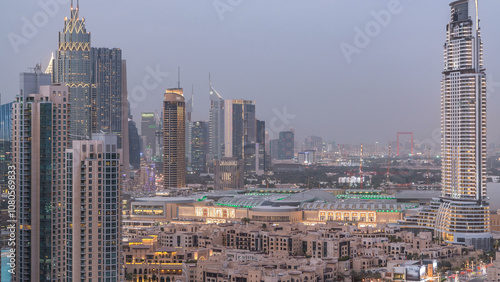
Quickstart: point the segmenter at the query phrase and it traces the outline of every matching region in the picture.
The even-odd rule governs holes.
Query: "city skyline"
[[[211,72],[214,86],[225,99],[251,99],[260,105],[257,115],[269,124],[281,114],[286,113],[294,116],[285,124],[278,122],[275,130],[270,130],[275,139],[279,132],[294,127],[298,141],[309,135],[317,135],[340,142],[382,142],[395,139],[396,131],[413,131],[418,140],[432,139],[432,132],[439,128],[439,109],[434,102],[439,101],[439,79],[435,78],[442,66],[439,47],[445,36],[432,26],[443,26],[447,23],[439,16],[446,12],[442,5],[428,1],[399,1],[399,13],[391,15],[391,19],[359,54],[353,54],[349,64],[340,47],[343,42],[354,46],[355,27],[363,29],[374,20],[373,12],[387,11],[389,1],[360,1],[353,3],[292,3],[287,6],[290,10],[301,9],[304,19],[298,20],[285,11],[275,15],[283,3],[266,3],[265,9],[256,10],[261,4],[244,2],[223,14],[222,21],[212,2],[203,4],[154,2],[141,4],[134,13],[124,8],[120,15],[142,17],[154,5],[165,5],[167,11],[179,13],[170,17],[178,23],[168,21],[159,31],[154,17],[131,26],[118,16],[108,15],[104,12],[110,3],[99,3],[102,11],[93,8],[97,2],[85,1],[80,4],[80,15],[86,18],[88,31],[92,32],[92,46],[120,47],[128,63],[129,91],[133,116],[136,123],[141,112],[157,110],[154,105],[161,103],[160,93],[176,84],[177,66],[181,67],[181,82],[184,87],[194,86],[194,105],[193,120],[208,120],[209,99],[208,90],[208,73]],[[54,47],[55,32],[61,30],[61,18],[68,15],[69,1],[53,16],[48,16],[47,24],[37,29],[36,35],[28,39],[31,44],[20,44],[16,54],[7,36],[12,33],[22,34],[23,15],[29,20],[37,11],[45,11],[37,4],[20,10],[17,3],[7,3],[12,10],[2,21],[4,36],[0,44],[7,54],[11,53],[0,73],[7,79],[12,69],[17,73],[38,62],[46,66]],[[500,44],[493,35],[498,22],[493,13],[496,4],[492,1],[480,1],[484,10],[482,19],[489,24],[483,31],[483,36],[489,43],[485,55],[490,82],[488,88],[491,108],[499,106],[497,75],[500,71],[495,66],[500,64],[493,54]],[[159,32],[167,38],[175,38],[182,43],[161,51],[152,44],[147,44],[155,58],[147,53],[139,58],[135,55],[139,48],[143,48],[149,32]],[[136,87],[143,87],[142,79],[157,70],[162,74],[149,82],[157,87],[148,93],[145,101],[134,101],[133,93]],[[4,102],[17,95],[16,85],[4,84],[0,89]],[[489,141],[498,143],[500,139],[500,128],[489,125]],[[134,40],[121,40],[123,32],[139,29],[148,26],[144,34],[132,32]],[[415,26],[416,18],[426,7],[433,7],[427,14],[426,22]],[[315,101],[303,107],[297,99],[306,92]],[[217,48],[233,39],[236,48]],[[262,23],[250,24],[249,20],[256,16],[263,19]],[[188,14],[196,21],[188,24],[181,16]],[[489,120],[500,119],[495,111],[489,111]],[[251,40],[268,43],[244,47]],[[423,41],[417,30],[425,30],[426,37]],[[235,59],[239,51],[245,52],[245,58]],[[102,24],[103,19],[115,23],[109,27]],[[410,67],[406,73],[401,71],[401,63]],[[420,56],[403,56],[403,50]],[[160,36],[150,43],[160,43],[164,36]],[[284,58],[295,57],[294,63],[287,62]],[[346,85],[354,79],[364,82]],[[195,24],[204,23],[200,31]],[[279,18],[281,25],[270,20]],[[324,10],[317,9],[320,4],[325,6]],[[8,63],[12,56],[16,63]],[[425,68],[426,73],[415,73]],[[369,137],[361,132],[371,132]]]

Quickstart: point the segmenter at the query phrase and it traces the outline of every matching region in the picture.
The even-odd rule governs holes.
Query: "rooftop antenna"
[[[210,89],[212,87],[211,82],[211,75],[209,71],[209,83]]]
[[[180,66],[178,66],[178,87],[180,90]]]
[[[71,0],[71,11],[73,8],[73,0]]]

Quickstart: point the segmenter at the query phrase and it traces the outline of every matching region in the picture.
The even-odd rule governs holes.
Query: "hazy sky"
[[[140,121],[140,112],[160,109],[164,90],[177,85],[177,67],[181,66],[181,85],[189,95],[194,84],[194,120],[208,120],[208,73],[211,73],[213,85],[224,98],[256,100],[258,118],[265,120],[271,137],[276,137],[279,130],[295,128],[297,141],[308,135],[318,135],[339,142],[384,142],[395,139],[397,131],[414,131],[416,140],[429,139],[440,124],[440,85],[446,24],[449,18],[449,0],[317,0],[313,1],[283,0],[153,0],[142,1],[120,0],[81,0],[80,16],[85,18],[93,47],[117,47],[123,49],[123,57],[127,60],[129,99],[133,105],[134,120]],[[2,0],[0,12],[0,91],[3,103],[13,99],[18,90],[18,74],[39,62],[46,68],[51,53],[57,48],[58,33],[63,27],[64,17],[69,17],[70,0]],[[481,0],[479,10],[485,54],[485,65],[489,79],[488,116],[488,142],[500,142],[500,21],[498,0]],[[153,86],[144,98],[139,90],[144,87],[144,78]],[[356,40],[357,28],[368,34],[369,41]],[[156,80],[150,79],[149,73],[157,68],[160,72]],[[341,47],[349,46],[352,55],[346,57]],[[34,24],[35,31],[25,28],[27,22]],[[376,14],[390,16],[381,18],[376,22]],[[43,3],[57,4],[44,9]],[[13,37],[18,43],[11,44]]]

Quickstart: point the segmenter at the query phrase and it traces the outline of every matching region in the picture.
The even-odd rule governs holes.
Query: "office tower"
[[[79,18],[79,5],[75,8],[71,5],[71,17],[65,19],[63,32],[59,32],[59,43],[53,63],[52,79],[54,83],[60,83],[68,86],[71,94],[70,97],[71,110],[70,123],[70,133],[72,139],[85,139],[90,137],[91,133],[91,102],[92,88],[96,87],[92,82],[91,38],[90,33],[86,31],[84,18]]]
[[[40,86],[40,94],[18,95],[13,108],[13,162],[16,168],[16,183],[18,195],[16,209],[18,224],[16,232],[16,252],[17,256],[16,275],[16,281],[43,281],[55,279],[65,280],[66,236],[65,232],[66,210],[65,171],[64,153],[69,143],[69,97],[68,87],[59,85]]]
[[[220,160],[215,160],[214,177],[214,190],[236,189],[240,189],[244,187],[244,161],[233,158],[228,158],[224,157]]]
[[[121,149],[122,137],[122,116],[127,117],[128,113],[126,101],[126,90],[121,88],[127,84],[122,82],[125,78],[123,67],[125,67],[122,57],[122,50],[115,48],[111,49],[107,48],[91,48],[92,74],[92,84],[96,86],[92,90],[91,123],[92,133],[113,133],[118,135],[118,144]]]
[[[294,132],[292,131],[283,131],[279,133],[278,152],[278,159],[282,160],[293,159],[294,157],[294,146],[295,148]]]
[[[208,136],[209,134],[208,123],[204,121],[197,121],[192,123],[192,129],[191,156],[191,166],[194,172],[203,173],[207,172],[207,165],[208,143]]]
[[[128,121],[129,131],[129,148],[130,164],[134,170],[135,170],[139,169],[140,165],[140,157],[141,153],[140,144],[140,139],[135,121],[131,120]]]
[[[266,159],[267,153],[266,146],[267,148],[266,139],[266,134],[265,121],[258,120],[256,121],[257,125],[257,130],[256,128],[257,133],[256,137],[257,151],[258,154],[256,158],[257,160],[256,169],[259,175],[260,174],[264,172],[267,171],[267,163]]]
[[[271,159],[278,159],[279,153],[279,139],[271,139],[270,142],[270,149]]]
[[[244,160],[245,166],[245,172],[251,173],[255,173],[256,141],[256,133],[255,101],[243,100],[225,100],[224,103],[224,155],[229,158],[233,157],[239,160]]]
[[[448,243],[456,243],[470,245],[483,249],[489,249],[491,244],[489,206],[486,202],[486,180],[485,176],[486,160],[486,77],[483,65],[483,54],[478,15],[477,1],[467,0],[451,2],[451,19],[447,27],[447,38],[444,48],[445,64],[443,72],[441,101],[442,171],[442,190],[441,203],[437,213],[436,226],[436,235]]]
[[[67,270],[67,281],[120,281],[120,216],[120,178],[121,172],[120,155],[122,150],[118,148],[118,136],[114,134],[93,134],[92,140],[74,140],[71,149],[66,149],[67,208],[68,213],[66,225],[67,239],[66,245],[67,253],[65,257]]]
[[[173,89],[167,89],[164,95],[163,118],[163,178],[164,188],[181,188],[185,186],[186,170],[185,147],[185,109],[185,100],[183,96],[183,90],[180,88],[175,88]]]
[[[142,149],[143,156],[145,156],[150,162],[156,154],[156,133],[158,125],[155,116],[154,112],[146,112],[141,114],[141,136],[144,137],[144,141]]]
[[[224,155],[224,100],[219,94],[212,86],[211,81],[209,91],[211,104],[209,114],[209,161],[216,159],[220,160]]]
[[[462,0],[451,2],[451,19],[447,26],[447,34],[444,49],[444,65],[441,95],[442,191],[440,199],[434,199],[429,206],[421,210],[415,216],[407,217],[401,224],[402,228],[423,229],[434,230],[434,234],[439,241],[450,244],[472,245],[477,249],[489,250],[491,246],[490,219],[489,205],[486,201],[486,181],[485,176],[486,154],[486,80],[482,58],[482,44],[479,25],[477,1]]]

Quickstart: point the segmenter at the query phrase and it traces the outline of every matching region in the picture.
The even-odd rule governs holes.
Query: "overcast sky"
[[[338,143],[383,142],[395,139],[397,131],[414,131],[416,140],[429,139],[440,124],[440,85],[446,24],[449,18],[449,1],[441,0],[317,0],[313,1],[283,0],[153,0],[142,1],[120,0],[81,0],[80,16],[85,18],[87,31],[91,32],[91,47],[120,47],[127,62],[129,99],[133,106],[134,120],[140,121],[140,112],[160,110],[164,90],[177,85],[177,67],[181,66],[181,85],[189,95],[194,84],[194,120],[208,120],[208,75],[210,71],[213,85],[224,98],[256,100],[258,118],[265,120],[271,137],[276,137],[279,130],[295,128],[297,141],[309,135],[319,135]],[[57,47],[58,32],[63,30],[64,17],[71,15],[69,0],[0,0],[0,91],[3,103],[12,100],[18,91],[18,74],[39,62],[46,68],[51,54]],[[481,0],[479,10],[485,54],[484,58],[489,80],[488,115],[488,142],[500,142],[500,21],[498,0]],[[152,70],[159,70],[158,82],[143,98],[138,90],[144,87],[143,81]],[[367,35],[369,40],[356,40],[357,28]],[[35,32],[26,33],[26,21],[35,25]],[[42,3],[58,3],[44,10]]]

